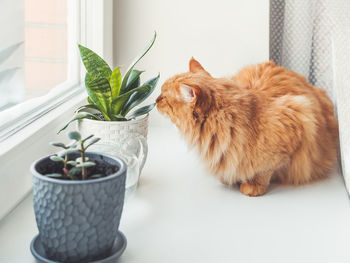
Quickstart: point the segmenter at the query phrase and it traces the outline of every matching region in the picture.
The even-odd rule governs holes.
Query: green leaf
[[[131,114],[128,117],[128,119],[133,119],[137,117],[148,113],[149,112],[155,107],[156,103],[154,103],[149,105],[148,105],[140,108],[136,110]]]
[[[83,162],[85,163],[81,163],[76,166],[78,168],[86,167],[85,168],[91,167],[97,165],[93,162]]]
[[[76,113],[82,110],[89,109],[93,109],[98,111],[101,112],[101,111],[97,105],[93,104],[86,104],[88,105],[84,105],[79,107],[75,110],[75,114]]]
[[[146,47],[140,54],[140,55],[136,57],[129,67],[124,77],[121,85],[120,94],[123,94],[128,91],[126,89],[127,82],[129,79],[129,77],[134,67],[137,63],[139,61],[143,58],[143,57],[150,49],[153,45],[156,39],[156,32],[154,32],[154,35],[152,39]]]
[[[93,138],[85,148],[86,149],[92,145],[96,143],[101,139],[99,138],[94,138],[94,140]]]
[[[152,86],[150,85],[143,85],[139,87],[134,89],[127,92],[122,95],[118,96],[117,98],[112,101],[112,111],[114,115],[122,114],[121,115],[123,118],[124,116],[121,112],[124,106],[129,99],[131,95],[138,91],[141,91],[146,92],[152,89]]]
[[[68,149],[69,147],[62,143],[58,142],[50,142],[50,145],[57,147],[63,148],[64,149]]]
[[[116,120],[119,121],[128,121],[128,119],[119,114],[117,115],[115,115]]]
[[[72,160],[71,160],[66,163],[73,166],[75,166],[77,165],[77,162]]]
[[[133,70],[132,71],[127,82],[126,86],[125,91],[127,91],[131,90],[140,86],[140,75],[145,71]]]
[[[100,178],[104,176],[101,174],[95,174],[89,177],[89,178],[93,179],[98,178]]]
[[[64,159],[56,155],[52,155],[54,156],[50,156],[50,160],[54,161],[55,162],[63,162],[64,160]]]
[[[62,131],[66,129],[69,125],[71,123],[77,120],[84,119],[84,118],[88,118],[96,120],[102,120],[102,119],[93,114],[86,112],[81,112],[77,114],[65,125],[65,126],[58,131],[58,134]]]
[[[104,78],[100,78],[98,79],[92,80],[89,73],[87,73],[85,79],[85,84],[87,92],[89,96],[95,105],[97,105],[100,110],[104,116],[107,121],[111,120],[109,116],[111,112],[110,107],[111,109],[112,96],[110,84],[109,85],[108,79]]]
[[[92,79],[104,78],[108,80],[109,80],[112,73],[111,69],[108,65],[101,57],[91,50],[81,45],[78,45],[82,60],[85,67],[88,72],[91,76]]]
[[[112,99],[113,98],[119,97],[118,96],[120,92],[121,82],[122,77],[120,71],[120,67],[117,67],[117,68],[113,70],[110,79],[110,83],[112,95]]]
[[[64,150],[57,153],[57,155],[61,157],[65,157],[65,156],[70,154],[72,153],[79,152],[79,150],[77,149],[66,149],[68,150]]]
[[[53,173],[49,174],[45,174],[45,176],[53,178],[61,178],[62,176],[62,174],[56,173]]]
[[[76,158],[75,162],[76,161],[78,163],[82,163],[82,159],[83,158],[80,157]],[[85,161],[88,161],[90,159],[87,157],[85,157]]]
[[[76,131],[72,131],[68,133],[68,137],[73,140],[80,141],[81,139],[81,134],[78,132]]]
[[[93,137],[95,135],[90,135],[88,136],[81,141],[84,142],[89,139]]]
[[[80,167],[76,167],[76,166],[72,168],[68,171],[74,176],[77,175],[81,172],[81,168]]]
[[[71,141],[67,146],[68,148],[66,149],[72,148],[70,149],[76,148],[78,144],[77,141]]]
[[[151,95],[155,88],[157,84],[160,77],[160,74],[158,74],[158,76],[149,80],[144,83],[144,85],[149,85],[152,87],[148,90],[144,90],[138,91],[131,95],[130,97],[123,107],[122,112],[121,112],[123,116],[127,115],[130,110],[141,103],[147,98]]]
[[[94,102],[90,99],[92,98],[88,97],[87,100],[89,104],[94,104]]]

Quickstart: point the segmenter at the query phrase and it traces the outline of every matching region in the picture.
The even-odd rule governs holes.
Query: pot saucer
[[[125,249],[127,245],[127,241],[126,238],[122,232],[118,231],[117,236],[112,249],[110,255],[102,259],[90,262],[88,263],[110,263],[114,262],[121,256]],[[30,248],[31,252],[38,262],[43,263],[58,263],[60,262],[49,260],[51,259],[46,258],[46,254],[43,246],[41,242],[38,233],[33,239],[30,245]]]

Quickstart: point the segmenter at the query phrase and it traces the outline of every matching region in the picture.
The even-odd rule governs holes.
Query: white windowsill
[[[82,89],[81,92],[63,103],[23,128],[0,143],[0,220],[17,204],[18,204],[31,189],[31,177],[29,171],[30,164],[40,157],[50,154],[54,149],[49,144],[50,141],[59,141],[67,140],[65,133],[57,135],[57,131],[73,116],[74,110],[86,100],[86,93]],[[75,126],[72,124],[70,128],[71,129]]]
[[[236,188],[232,189],[225,187],[206,171],[193,152],[189,152],[173,126],[157,127],[151,126],[149,130],[149,156],[137,191],[126,203],[120,228],[128,240],[128,246],[119,262],[137,263],[174,262],[285,262],[319,262],[350,262],[349,238],[350,234],[350,213],[349,200],[341,176],[337,174],[326,180],[310,185],[299,187],[281,186],[273,185],[266,196],[255,198],[244,197]],[[0,222],[0,262],[35,262],[29,250],[30,241],[37,232],[32,205],[31,196],[28,196],[13,212]]]

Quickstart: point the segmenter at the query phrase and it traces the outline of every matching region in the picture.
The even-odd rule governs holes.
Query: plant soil
[[[97,178],[88,178],[91,176],[97,174],[101,174],[102,176],[100,178],[106,177],[115,173],[120,169],[117,165],[112,165],[101,158],[101,160],[91,160],[96,163],[96,165],[91,167],[87,167],[87,180],[92,180],[99,179]],[[43,175],[48,174],[55,173],[59,173],[63,174],[63,163],[59,162],[55,162],[49,159],[48,160],[44,165],[40,165],[37,169],[38,172]],[[77,178],[78,176],[78,180],[82,180],[82,176],[81,173],[76,175]],[[57,178],[55,179],[62,180],[72,180],[69,178]],[[72,169],[72,166],[68,165],[68,169]]]

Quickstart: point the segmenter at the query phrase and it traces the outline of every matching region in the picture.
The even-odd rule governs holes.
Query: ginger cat
[[[162,87],[162,93],[157,99],[157,108],[162,114],[167,116],[175,124],[191,146],[198,148],[200,154],[212,172],[219,177],[222,183],[229,185],[239,183],[241,193],[250,196],[256,196],[263,195],[267,190],[271,179],[276,179],[280,182],[297,185],[304,184],[323,177],[331,170],[336,160],[337,153],[338,125],[334,114],[333,105],[324,90],[313,86],[301,75],[270,62],[246,67],[231,78],[213,78],[193,57],[189,64],[189,72],[177,75],[166,81]]]
[[[162,87],[162,93],[157,99],[157,108],[162,114],[167,116],[175,124],[191,146],[196,147],[209,168],[224,184],[232,185],[240,182],[240,190],[244,195],[255,196],[263,195],[267,190],[271,179],[276,179],[280,182],[297,185],[304,184],[323,177],[331,170],[336,160],[337,152],[338,124],[334,115],[333,106],[325,91],[309,84],[303,76],[269,62],[246,67],[231,78],[214,78],[202,67],[200,63],[192,58],[189,67],[189,72],[177,75],[166,81]]]

